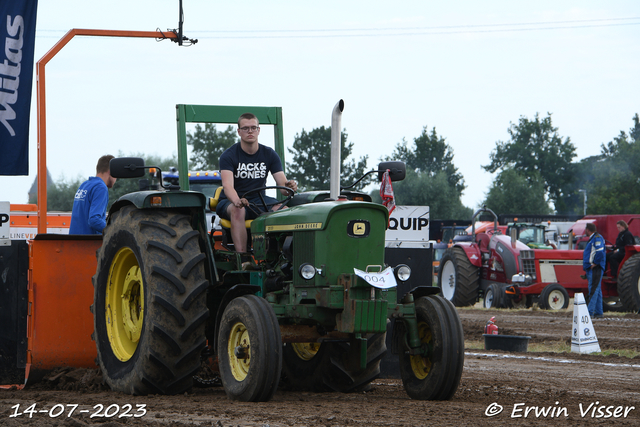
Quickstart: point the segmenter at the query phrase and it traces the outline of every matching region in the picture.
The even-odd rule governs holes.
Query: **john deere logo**
[[[347,230],[347,234],[352,237],[358,238],[367,237],[370,232],[370,223],[365,220],[353,220],[348,223]]]

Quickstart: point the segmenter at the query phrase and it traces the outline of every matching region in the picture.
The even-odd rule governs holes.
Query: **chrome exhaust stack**
[[[344,101],[341,99],[334,107],[332,112],[331,127],[331,152],[330,175],[330,198],[336,201],[340,193],[341,163],[341,119],[344,106]]]

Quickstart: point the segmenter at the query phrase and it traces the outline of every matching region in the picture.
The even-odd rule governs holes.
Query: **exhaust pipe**
[[[332,112],[331,127],[331,152],[330,175],[330,199],[337,200],[340,193],[341,159],[341,119],[344,106],[344,101],[341,99],[334,107]]]
[[[517,234],[517,230],[515,226],[510,230],[510,233],[511,245],[514,250],[516,248]]]

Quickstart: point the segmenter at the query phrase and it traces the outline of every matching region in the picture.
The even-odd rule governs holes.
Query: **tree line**
[[[557,127],[553,126],[551,113],[544,117],[537,114],[532,118],[521,116],[517,123],[510,123],[508,130],[509,140],[496,142],[488,164],[482,166],[486,171],[496,174],[482,202],[498,214],[551,214],[582,214],[584,191],[588,194],[588,214],[614,214],[640,211],[640,119],[637,113],[632,119],[633,125],[628,132],[622,131],[609,142],[602,144],[600,153],[575,162],[576,148],[569,138],[561,136]],[[407,164],[407,178],[393,184],[398,205],[429,205],[431,217],[439,219],[469,219],[475,209],[463,205],[461,198],[466,186],[463,176],[455,165],[453,149],[435,129],[424,126],[422,132],[409,143],[405,138],[395,145],[393,152],[381,160],[401,160]],[[303,130],[295,135],[292,145],[287,149],[291,160],[286,162],[287,177],[297,180],[300,191],[329,189],[331,128],[323,126],[308,131]],[[191,169],[218,170],[218,159],[224,150],[238,141],[233,125],[219,131],[214,124],[195,125],[195,131],[187,133],[187,143],[192,147],[190,161]],[[342,186],[350,185],[368,171],[368,156],[352,157],[354,142],[349,142],[346,128],[341,136]],[[62,177],[48,187],[48,210],[70,211],[77,188],[86,178],[66,179]],[[110,194],[109,206],[120,196],[139,189],[137,180],[118,180]],[[178,163],[176,157],[165,158],[136,154],[150,164],[157,164],[165,170]],[[372,181],[365,179],[353,188],[362,190]],[[376,189],[370,192],[375,202],[381,200]]]

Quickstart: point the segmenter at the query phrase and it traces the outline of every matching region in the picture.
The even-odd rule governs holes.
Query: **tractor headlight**
[[[303,279],[307,280],[311,280],[315,275],[316,271],[315,267],[310,264],[306,263],[305,263],[301,265],[299,269],[299,273]]]
[[[399,280],[403,282],[407,281],[410,278],[411,274],[411,270],[409,266],[402,264],[398,266],[397,266],[395,270],[396,271],[396,275]]]

